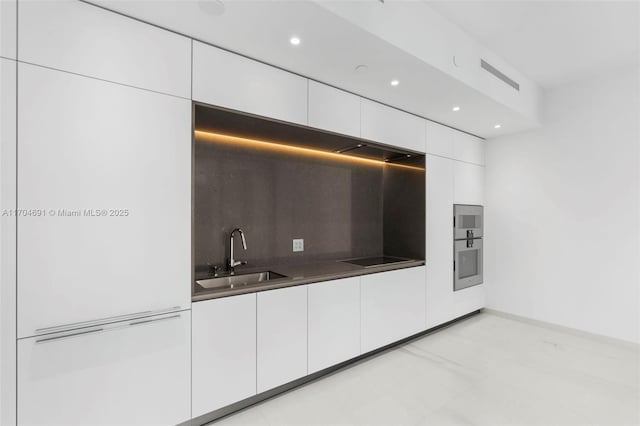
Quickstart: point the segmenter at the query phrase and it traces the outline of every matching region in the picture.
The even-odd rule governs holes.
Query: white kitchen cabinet
[[[415,267],[361,276],[361,351],[365,353],[417,333],[425,329],[425,267]]]
[[[35,214],[18,217],[18,337],[30,336],[43,331],[39,329],[175,307],[191,307],[191,104],[188,100],[25,64],[19,64],[18,77],[18,142],[20,149],[18,160],[18,209],[35,210]]]
[[[5,58],[16,59],[16,48],[17,26],[17,0],[2,0],[0,3],[0,56]]]
[[[459,161],[454,161],[454,204],[461,204],[484,205],[484,167]]]
[[[457,160],[474,164],[484,166],[485,162],[484,145],[484,140],[456,130],[452,130],[453,136],[453,143],[454,149],[453,158]]]
[[[173,33],[80,1],[61,0],[45,1],[20,1],[19,22],[19,60],[26,62],[183,97],[190,98],[191,90],[191,40]]]
[[[257,393],[263,392],[307,375],[307,286],[297,286],[287,288],[261,292],[257,294]]]
[[[427,266],[426,271],[427,295],[427,328],[431,328],[454,318],[451,305],[451,300],[453,293],[453,201],[454,194],[453,185],[453,170],[455,161],[437,156],[427,155],[426,160],[426,254]]]
[[[53,334],[19,340],[18,347],[18,425],[173,425],[190,420],[190,311],[183,311],[164,315],[117,323],[75,331],[76,335]]]
[[[428,121],[426,126],[427,130],[426,139],[426,153],[454,159],[454,134],[455,130],[440,124],[434,122]]]
[[[0,214],[0,425],[8,425],[15,424],[15,406],[16,324],[16,254],[15,250],[16,240],[16,215]],[[0,211],[9,212],[16,209],[16,61],[0,58]]]
[[[453,215],[454,193],[454,169],[459,166],[470,167],[482,169],[481,167],[433,155],[426,155],[426,162],[426,269],[426,328],[431,328],[477,310],[484,306],[485,290],[484,285],[480,285],[454,292],[453,273]]]
[[[426,134],[426,120],[421,118],[387,106],[365,99],[361,99],[361,137],[363,138],[420,152],[425,152]]]
[[[209,300],[194,303],[192,309],[192,416],[196,417],[252,396],[256,394],[256,293]]]
[[[307,98],[308,84],[307,79],[227,51],[194,41],[193,46],[193,100],[201,102],[289,122],[307,125]]]
[[[309,81],[309,126],[351,136],[360,137],[360,97],[314,81]]]
[[[309,285],[308,290],[308,366],[310,374],[360,355],[360,277],[354,277]]]

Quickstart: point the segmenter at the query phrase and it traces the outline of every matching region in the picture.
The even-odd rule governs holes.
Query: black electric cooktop
[[[410,259],[382,256],[377,257],[372,257],[353,259],[342,261],[345,263],[354,264],[359,266],[368,267],[377,266],[387,264],[397,263],[410,261]]]

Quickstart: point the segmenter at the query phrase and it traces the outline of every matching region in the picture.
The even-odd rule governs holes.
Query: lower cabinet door
[[[256,293],[209,300],[193,303],[192,311],[192,416],[197,417],[256,394]]]
[[[18,425],[173,425],[190,420],[190,311],[183,311],[163,315],[93,327],[73,332],[46,335],[22,339],[18,342]]]
[[[360,355],[360,277],[355,277],[308,285],[308,364],[309,374],[316,372]]]
[[[307,375],[307,286],[298,286],[262,292],[257,294],[257,389],[258,393],[263,392]]]
[[[363,276],[361,283],[361,317],[362,325],[361,348],[363,354],[424,330],[425,326],[426,296],[425,267],[421,267],[409,268]]]

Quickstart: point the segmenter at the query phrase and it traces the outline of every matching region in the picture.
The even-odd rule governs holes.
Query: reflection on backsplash
[[[195,139],[194,206],[194,259],[196,270],[205,269],[207,264],[224,265],[228,257],[229,233],[235,227],[241,227],[246,234],[248,249],[244,252],[237,243],[235,257],[247,261],[250,266],[272,265],[280,262],[294,263],[318,260],[381,255],[383,251],[383,167],[296,155],[292,153],[260,150],[245,146],[205,142]],[[304,252],[292,252],[293,238],[304,238]]]

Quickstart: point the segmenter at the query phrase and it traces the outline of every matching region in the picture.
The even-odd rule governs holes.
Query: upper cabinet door
[[[426,153],[449,158],[454,158],[454,136],[455,130],[439,124],[429,121],[427,123],[426,146]]]
[[[24,1],[20,3],[19,20],[19,60],[26,62],[183,97],[189,98],[191,91],[191,40],[186,38],[80,1],[57,0],[53,1]]]
[[[454,203],[457,204],[484,205],[484,167],[459,161],[454,161]]]
[[[17,1],[15,0],[2,0],[0,3],[0,56],[5,58],[16,59],[16,38]]]
[[[453,158],[457,160],[480,165],[485,166],[484,140],[459,131],[453,131],[454,153]]]
[[[196,101],[303,125],[307,125],[307,79],[244,57],[201,43],[193,41],[193,99]]]
[[[314,81],[309,81],[309,126],[351,136],[360,137],[360,97],[334,88]]]
[[[19,337],[31,336],[38,329],[160,309],[190,306],[191,284],[191,101],[26,64],[18,64],[18,108],[18,209],[42,209],[18,219],[18,321]]]
[[[395,109],[366,99],[361,99],[361,137],[367,139],[420,152],[425,152],[426,126],[426,120],[421,118]]]

